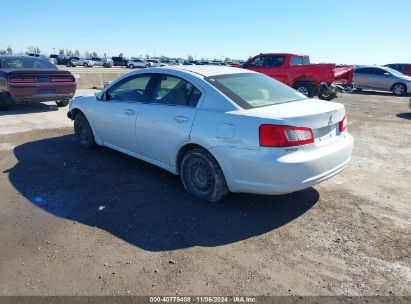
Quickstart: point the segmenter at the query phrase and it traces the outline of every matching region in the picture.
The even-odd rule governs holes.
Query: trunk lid
[[[343,105],[338,103],[313,99],[305,99],[298,101],[285,103],[269,106],[251,109],[246,111],[248,115],[262,118],[262,123],[286,125],[301,127],[311,128],[313,132],[314,138],[315,146],[322,146],[333,142],[338,139],[340,134],[339,129],[339,122],[342,121],[345,115],[345,109]]]

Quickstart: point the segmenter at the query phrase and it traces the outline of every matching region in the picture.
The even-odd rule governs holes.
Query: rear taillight
[[[339,123],[339,129],[340,133],[341,133],[347,130],[347,118],[345,115],[344,117]]]
[[[281,147],[296,146],[314,143],[314,138],[312,130],[310,128],[290,126],[278,125],[271,125],[265,124],[260,126],[259,133],[260,146],[269,147]]]
[[[9,80],[10,83],[34,83],[36,82],[36,78],[34,77],[11,77]]]
[[[52,78],[52,82],[74,82],[74,78],[71,76],[53,76]]]

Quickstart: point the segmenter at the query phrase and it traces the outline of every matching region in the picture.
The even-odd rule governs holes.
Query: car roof
[[[3,59],[43,59],[45,60],[49,58],[41,57],[32,56],[24,55],[0,55],[0,60]]]
[[[190,72],[205,77],[215,76],[227,74],[253,73],[256,73],[254,72],[249,70],[238,68],[223,66],[209,65],[211,66],[203,65],[190,65],[188,66],[172,66],[165,68],[160,68],[163,70],[174,70]]]

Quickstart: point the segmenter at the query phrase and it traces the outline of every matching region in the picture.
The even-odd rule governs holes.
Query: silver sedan
[[[396,95],[404,95],[407,93],[411,93],[411,77],[403,74],[393,69],[387,67],[371,66],[365,66],[361,67],[356,67],[354,75],[354,87],[358,90],[367,89],[393,92]]]

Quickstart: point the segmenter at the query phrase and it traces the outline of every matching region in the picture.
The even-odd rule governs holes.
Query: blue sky
[[[261,52],[290,52],[310,55],[313,62],[324,62],[356,64],[383,64],[393,62],[411,62],[411,0],[347,0],[343,1],[321,0],[291,0],[287,1],[265,0],[156,0],[149,1],[127,0],[114,1],[72,0],[67,1],[45,0],[0,0],[2,15],[2,26],[0,32],[0,50],[10,45],[16,50],[25,50],[29,46],[37,46],[46,54],[52,53],[54,48],[77,49],[81,52],[92,51],[102,54],[117,55],[121,52],[128,56],[136,56],[148,54],[152,56],[168,55],[174,57],[185,57],[190,54],[198,58],[220,58],[231,57],[244,59]]]

